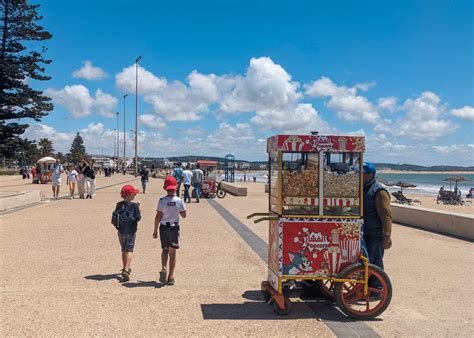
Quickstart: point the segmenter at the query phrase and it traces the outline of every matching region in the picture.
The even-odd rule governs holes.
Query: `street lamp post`
[[[116,158],[117,164],[117,168],[116,168],[118,171],[120,152],[119,134],[119,112],[116,112],[117,126],[116,131],[116,142],[117,154]]]
[[[128,95],[129,94],[125,94],[124,96],[123,94],[123,100],[124,108],[123,106],[124,123],[124,127],[123,125],[124,131],[124,137],[123,148],[124,146],[123,153],[123,175],[125,175],[126,167],[126,121],[125,100]]]
[[[135,165],[134,172],[136,178],[138,174],[138,168],[137,147],[137,143],[138,123],[138,68],[139,62],[143,56],[139,56],[136,60],[135,62],[136,66],[136,90],[135,94],[136,98],[136,106],[135,127]]]

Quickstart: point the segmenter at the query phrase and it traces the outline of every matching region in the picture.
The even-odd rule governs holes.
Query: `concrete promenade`
[[[97,188],[111,186],[99,190],[93,200],[61,200],[39,205],[0,216],[0,256],[0,282],[2,317],[1,336],[48,335],[117,335],[122,336],[167,335],[234,336],[238,335],[269,336],[332,336],[346,332],[355,336],[370,333],[383,336],[474,336],[474,293],[471,287],[474,276],[473,243],[402,226],[394,225],[394,248],[386,252],[386,270],[392,280],[394,295],[391,306],[378,320],[365,322],[353,322],[334,314],[334,306],[298,302],[289,317],[277,317],[259,294],[259,285],[266,275],[266,264],[230,224],[206,201],[188,204],[188,218],[182,222],[182,247],[179,251],[175,286],[161,286],[158,282],[160,243],[152,238],[156,201],[163,195],[162,180],[150,179],[147,195],[139,194],[143,218],[139,225],[131,282],[120,283],[117,273],[121,267],[120,250],[116,232],[110,222],[110,214],[119,198],[121,182],[132,180],[131,176],[117,176],[110,178],[98,177]],[[252,212],[266,211],[267,202],[263,184],[248,184],[248,197],[229,196],[217,202],[266,243],[267,239],[267,224],[254,224],[245,217]],[[32,185],[16,178],[0,178],[0,191],[44,190],[47,198],[51,196],[50,185]],[[139,187],[139,179],[131,183]],[[61,195],[66,195],[65,184]]]

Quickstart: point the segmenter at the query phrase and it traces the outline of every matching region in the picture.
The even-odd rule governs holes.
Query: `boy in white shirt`
[[[158,226],[159,228],[162,251],[161,257],[162,265],[159,281],[164,284],[171,285],[175,285],[174,273],[176,262],[176,251],[179,247],[179,216],[186,217],[186,206],[182,199],[176,196],[177,182],[173,176],[167,176],[164,183],[164,188],[167,192],[167,196],[160,199],[158,203],[154,226],[153,238],[158,238]],[[167,275],[168,255],[169,257],[169,274],[167,279]]]

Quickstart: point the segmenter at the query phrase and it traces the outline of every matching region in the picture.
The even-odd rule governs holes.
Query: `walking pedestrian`
[[[367,162],[363,163],[363,174],[364,192],[363,196],[364,218],[364,240],[368,254],[369,262],[377,266],[383,270],[384,266],[383,262],[384,250],[390,249],[392,245],[391,237],[392,227],[392,213],[390,203],[390,195],[383,185],[376,181],[376,168],[374,164]],[[376,288],[381,288],[380,283],[376,280],[369,280],[369,286]],[[379,294],[374,296],[381,296]]]
[[[53,199],[57,200],[59,195],[60,188],[61,182],[61,173],[65,173],[62,165],[61,164],[59,159],[57,159],[55,163],[52,166],[51,171],[53,198]]]
[[[124,281],[129,281],[131,276],[131,264],[134,248],[138,223],[141,218],[139,203],[133,203],[132,201],[139,192],[139,190],[130,185],[126,185],[122,187],[121,192],[122,201],[116,204],[116,208],[112,215],[112,224],[117,228],[119,241],[121,246],[122,256],[122,266],[121,275]]]
[[[173,169],[172,176],[176,179],[177,183],[177,187],[176,194],[179,198],[180,196],[180,189],[182,181],[183,171],[182,164],[180,163],[178,163],[176,167]]]
[[[145,194],[146,190],[146,187],[149,180],[149,173],[146,166],[143,166],[143,167],[139,174],[141,175],[141,181],[143,194]]]
[[[186,170],[183,171],[182,180],[184,184],[184,190],[185,188],[184,195],[184,202],[186,203],[190,203],[191,201],[190,193],[189,189],[191,185],[192,181],[193,174],[190,170],[190,166],[188,165],[187,164]]]
[[[179,221],[179,216],[186,218],[186,207],[184,201],[175,195],[176,190],[178,186],[176,179],[172,176],[165,177],[164,188],[167,192],[167,195],[159,200],[157,207],[157,212],[155,218],[153,238],[158,239],[158,226],[162,252],[161,257],[162,269],[160,273],[159,281],[164,284],[171,285],[175,284],[174,274],[176,263],[176,250],[179,249],[180,226]],[[169,256],[169,275],[167,272],[168,258]]]
[[[70,199],[73,199],[74,197],[76,182],[77,184],[78,172],[74,169],[73,165],[69,165],[69,170],[67,174],[67,185],[69,186],[70,194]]]
[[[198,163],[195,168],[192,172],[192,184],[194,188],[194,192],[196,197],[196,202],[200,204],[200,197],[202,184],[204,176],[203,172],[200,168],[200,163]]]
[[[78,173],[77,181],[77,185],[79,197],[80,199],[84,199],[85,195],[85,179],[84,170],[86,166],[85,162],[83,161],[76,166],[76,170]]]
[[[89,160],[88,164],[84,169],[84,177],[85,175],[87,194],[86,199],[88,198],[92,199],[95,195],[95,181],[96,173],[93,166],[93,161]]]

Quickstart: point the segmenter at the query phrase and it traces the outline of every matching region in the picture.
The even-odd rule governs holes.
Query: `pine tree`
[[[27,0],[0,0],[0,31],[2,31],[0,57],[0,155],[10,157],[20,145],[21,141],[19,137],[29,125],[18,119],[30,118],[39,121],[53,109],[51,98],[43,95],[42,91],[32,89],[28,84],[28,80],[36,80],[40,81],[49,80],[48,76],[44,75],[45,69],[44,65],[50,64],[51,60],[43,58],[46,48],[42,47],[41,51],[30,50],[33,41],[41,41],[50,39],[52,35],[36,23],[43,18],[37,12],[38,5],[30,5]]]
[[[52,156],[54,152],[53,143],[49,139],[45,138],[39,140],[39,148],[40,156],[43,157],[48,156]]]
[[[70,151],[67,155],[68,161],[72,163],[78,163],[85,159],[89,158],[88,157],[85,146],[84,147],[84,142],[82,138],[79,133],[78,131],[73,141],[71,146]]]

